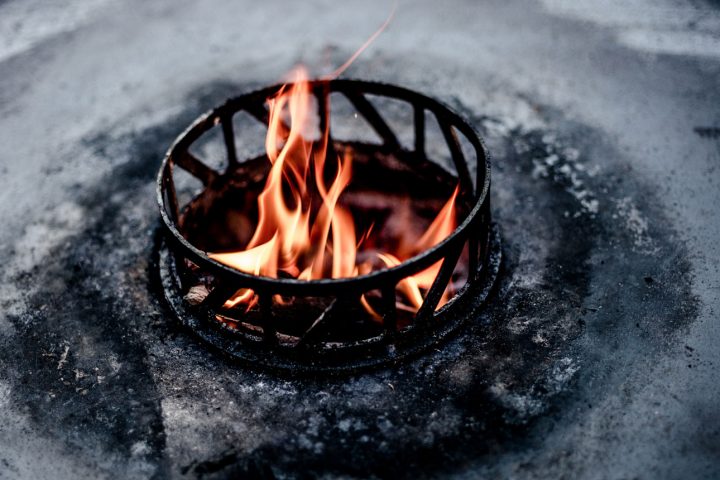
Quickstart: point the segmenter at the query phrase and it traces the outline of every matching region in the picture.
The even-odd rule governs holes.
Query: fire
[[[271,166],[263,189],[258,198],[258,222],[252,237],[244,249],[232,252],[208,254],[214,260],[246,273],[270,277],[289,277],[305,280],[351,277],[366,274],[377,268],[391,268],[438,243],[448,236],[456,227],[456,190],[421,237],[404,239],[396,251],[372,251],[362,257],[371,259],[358,263],[358,252],[370,231],[358,235],[352,213],[340,203],[341,196],[352,180],[352,153],[347,149],[343,155],[328,156],[329,119],[321,131],[316,98],[312,91],[305,68],[297,67],[292,71],[290,81],[268,100],[269,118],[265,147]],[[398,307],[415,313],[424,301],[422,291],[430,288],[440,268],[440,263],[402,281],[397,285]],[[240,289],[224,304],[225,309],[243,306],[249,311],[259,300],[252,290]],[[381,317],[363,295],[361,302],[370,315],[378,321]],[[450,291],[446,291],[440,305],[447,301]],[[373,36],[360,51],[368,45]]]
[[[359,274],[355,262],[357,244],[353,218],[349,211],[337,203],[352,178],[352,159],[350,155],[334,159],[335,177],[328,183],[325,179],[329,127],[320,133],[315,103],[305,69],[299,66],[293,73],[293,85],[287,90],[284,86],[276,96],[269,99],[270,112],[266,146],[267,155],[272,165],[263,190],[258,198],[258,225],[245,250],[235,252],[210,254],[211,258],[246,273],[274,277],[283,274],[304,280],[347,277]],[[250,308],[257,299],[239,291],[225,306],[236,306],[239,298],[247,299]],[[290,130],[286,128],[285,117],[289,117]]]

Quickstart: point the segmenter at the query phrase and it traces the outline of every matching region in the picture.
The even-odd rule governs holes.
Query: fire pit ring
[[[207,342],[232,358],[274,369],[298,372],[343,372],[393,362],[423,350],[451,332],[484,303],[498,273],[501,255],[499,233],[491,221],[489,192],[490,184],[490,164],[486,149],[479,135],[464,119],[437,100],[398,86],[358,80],[335,79],[311,81],[311,89],[317,100],[320,125],[329,120],[329,94],[338,93],[346,97],[382,140],[382,144],[368,147],[380,153],[396,155],[411,164],[433,164],[426,154],[426,113],[434,116],[449,150],[459,186],[459,197],[468,204],[466,217],[449,236],[431,248],[393,267],[350,278],[307,280],[267,277],[245,273],[215,261],[181,234],[182,213],[189,205],[179,205],[173,173],[175,167],[180,167],[202,182],[205,189],[222,184],[242,166],[237,157],[232,119],[235,112],[244,111],[266,124],[268,115],[264,102],[279,90],[280,86],[269,87],[233,98],[202,116],[175,140],[162,163],[157,180],[157,196],[165,238],[157,245],[160,282],[167,302],[180,321]],[[380,290],[383,305],[381,333],[349,341],[336,340],[327,334],[329,325],[339,326],[347,320],[362,293]],[[278,295],[293,297],[323,297],[332,299],[303,333],[291,335],[279,330],[273,299]],[[443,262],[411,324],[399,329],[397,325],[396,286],[402,280],[438,263]],[[403,148],[396,134],[367,95],[405,102],[412,107],[414,140],[413,149]],[[237,290],[250,289],[259,297],[258,320],[248,322],[243,329],[218,320],[223,305]],[[221,174],[190,153],[190,146],[209,130],[218,125],[222,128],[228,167]],[[213,288],[198,302],[189,302],[186,275],[188,264],[214,278]],[[464,251],[468,252],[468,281],[447,304],[436,308]],[[475,164],[469,162],[459,135],[472,147]]]

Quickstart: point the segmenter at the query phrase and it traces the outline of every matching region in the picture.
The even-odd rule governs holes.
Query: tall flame
[[[358,263],[358,248],[369,233],[357,236],[352,213],[340,203],[340,198],[352,179],[352,155],[348,149],[342,157],[328,158],[329,119],[321,130],[315,96],[312,92],[306,69],[300,66],[292,70],[290,81],[268,100],[269,118],[265,147],[271,166],[263,189],[258,198],[258,222],[252,237],[243,250],[225,253],[209,253],[210,258],[246,273],[271,277],[287,276],[304,280],[327,278],[343,278],[366,274],[379,266],[390,268],[435,245],[448,236],[456,227],[455,204],[457,189],[419,240],[406,238],[394,252],[376,251],[372,253],[373,259]],[[430,288],[440,268],[440,263],[402,281],[397,285],[398,307],[416,312],[423,301],[422,291]],[[250,309],[257,303],[257,296],[249,289],[240,289],[225,304],[226,309],[241,306]],[[373,319],[380,320],[381,316],[374,310],[366,298],[362,297],[361,302]],[[449,294],[446,290],[440,305],[447,301]],[[390,18],[363,48],[388,24]],[[338,71],[347,67],[348,61]]]

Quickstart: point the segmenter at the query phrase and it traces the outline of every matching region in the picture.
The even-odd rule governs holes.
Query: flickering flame
[[[321,132],[316,98],[312,92],[306,69],[298,66],[291,73],[290,81],[268,100],[269,122],[265,144],[267,156],[271,165],[264,187],[258,198],[258,222],[252,237],[243,250],[225,253],[209,253],[212,259],[246,273],[270,277],[289,277],[305,280],[328,278],[344,278],[367,274],[377,268],[391,268],[442,241],[456,228],[456,189],[421,238],[403,238],[395,251],[368,251],[370,258],[358,263],[358,252],[371,229],[358,235],[352,213],[340,203],[341,196],[352,180],[352,153],[346,149],[343,156],[328,156],[329,129],[330,121],[326,121]],[[416,313],[423,301],[423,291],[429,289],[440,268],[439,263],[400,282],[397,287],[398,307]],[[243,306],[249,310],[259,299],[251,289],[240,289],[224,304],[225,309]],[[352,58],[331,75],[336,76],[386,27],[392,15]],[[360,301],[373,319],[382,320],[364,295]],[[449,288],[441,298],[440,306],[449,300]]]
[[[345,278],[368,273],[378,266],[390,268],[435,245],[448,236],[456,228],[455,191],[420,239],[404,238],[396,252],[373,251],[376,261],[357,262],[358,247],[368,232],[358,235],[352,213],[338,201],[352,179],[352,153],[347,149],[342,157],[328,158],[329,122],[325,122],[324,131],[320,131],[316,100],[311,90],[307,72],[303,67],[297,67],[292,73],[291,83],[282,87],[277,94],[269,99],[269,122],[266,140],[266,152],[271,165],[264,187],[258,198],[258,223],[253,235],[243,250],[225,253],[209,253],[210,258],[246,273],[277,278],[281,276],[307,280],[326,278]],[[439,263],[400,282],[397,287],[400,308],[416,312],[423,301],[422,291],[430,288],[440,268]],[[223,306],[230,309],[241,305],[249,309],[257,303],[257,297],[250,289],[241,289]],[[382,318],[363,296],[362,304],[374,319]],[[446,290],[440,305],[447,301],[449,294]],[[328,169],[335,174],[327,175]]]
[[[397,253],[405,259],[432,247],[451,234],[456,227],[456,219],[455,202],[458,191],[457,187],[451,196],[429,227],[418,241],[413,243],[413,247],[405,246],[401,247]],[[396,307],[415,313],[423,303],[423,297],[420,289],[427,290],[432,286],[441,266],[441,261],[432,266],[414,275],[408,277],[400,281],[397,286],[397,292],[401,294],[405,302],[398,302]],[[393,254],[387,253],[377,253],[377,257],[389,268],[400,265],[401,260]],[[360,302],[366,310],[374,319],[380,321],[382,317],[369,303],[363,295]],[[449,299],[451,292],[449,288],[443,292],[438,308],[445,304]],[[404,244],[409,245],[410,241]]]

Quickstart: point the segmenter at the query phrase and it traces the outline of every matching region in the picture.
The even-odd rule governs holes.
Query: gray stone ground
[[[326,58],[337,65],[384,20],[391,2],[87,1],[0,1],[0,319],[0,478],[146,478],[274,476],[379,477],[406,475],[477,478],[716,478],[720,475],[720,325],[717,318],[720,301],[720,173],[720,7],[711,1],[573,1],[401,2],[392,25],[346,75],[398,83],[440,97],[463,112],[483,131],[496,158],[494,207],[507,240],[508,268],[486,341],[462,335],[439,353],[401,368],[335,381],[307,382],[240,370],[213,357],[191,337],[173,330],[147,282],[154,224],[153,178],[165,146],[201,111],[244,89],[278,81],[295,62],[304,61],[320,72]]]

